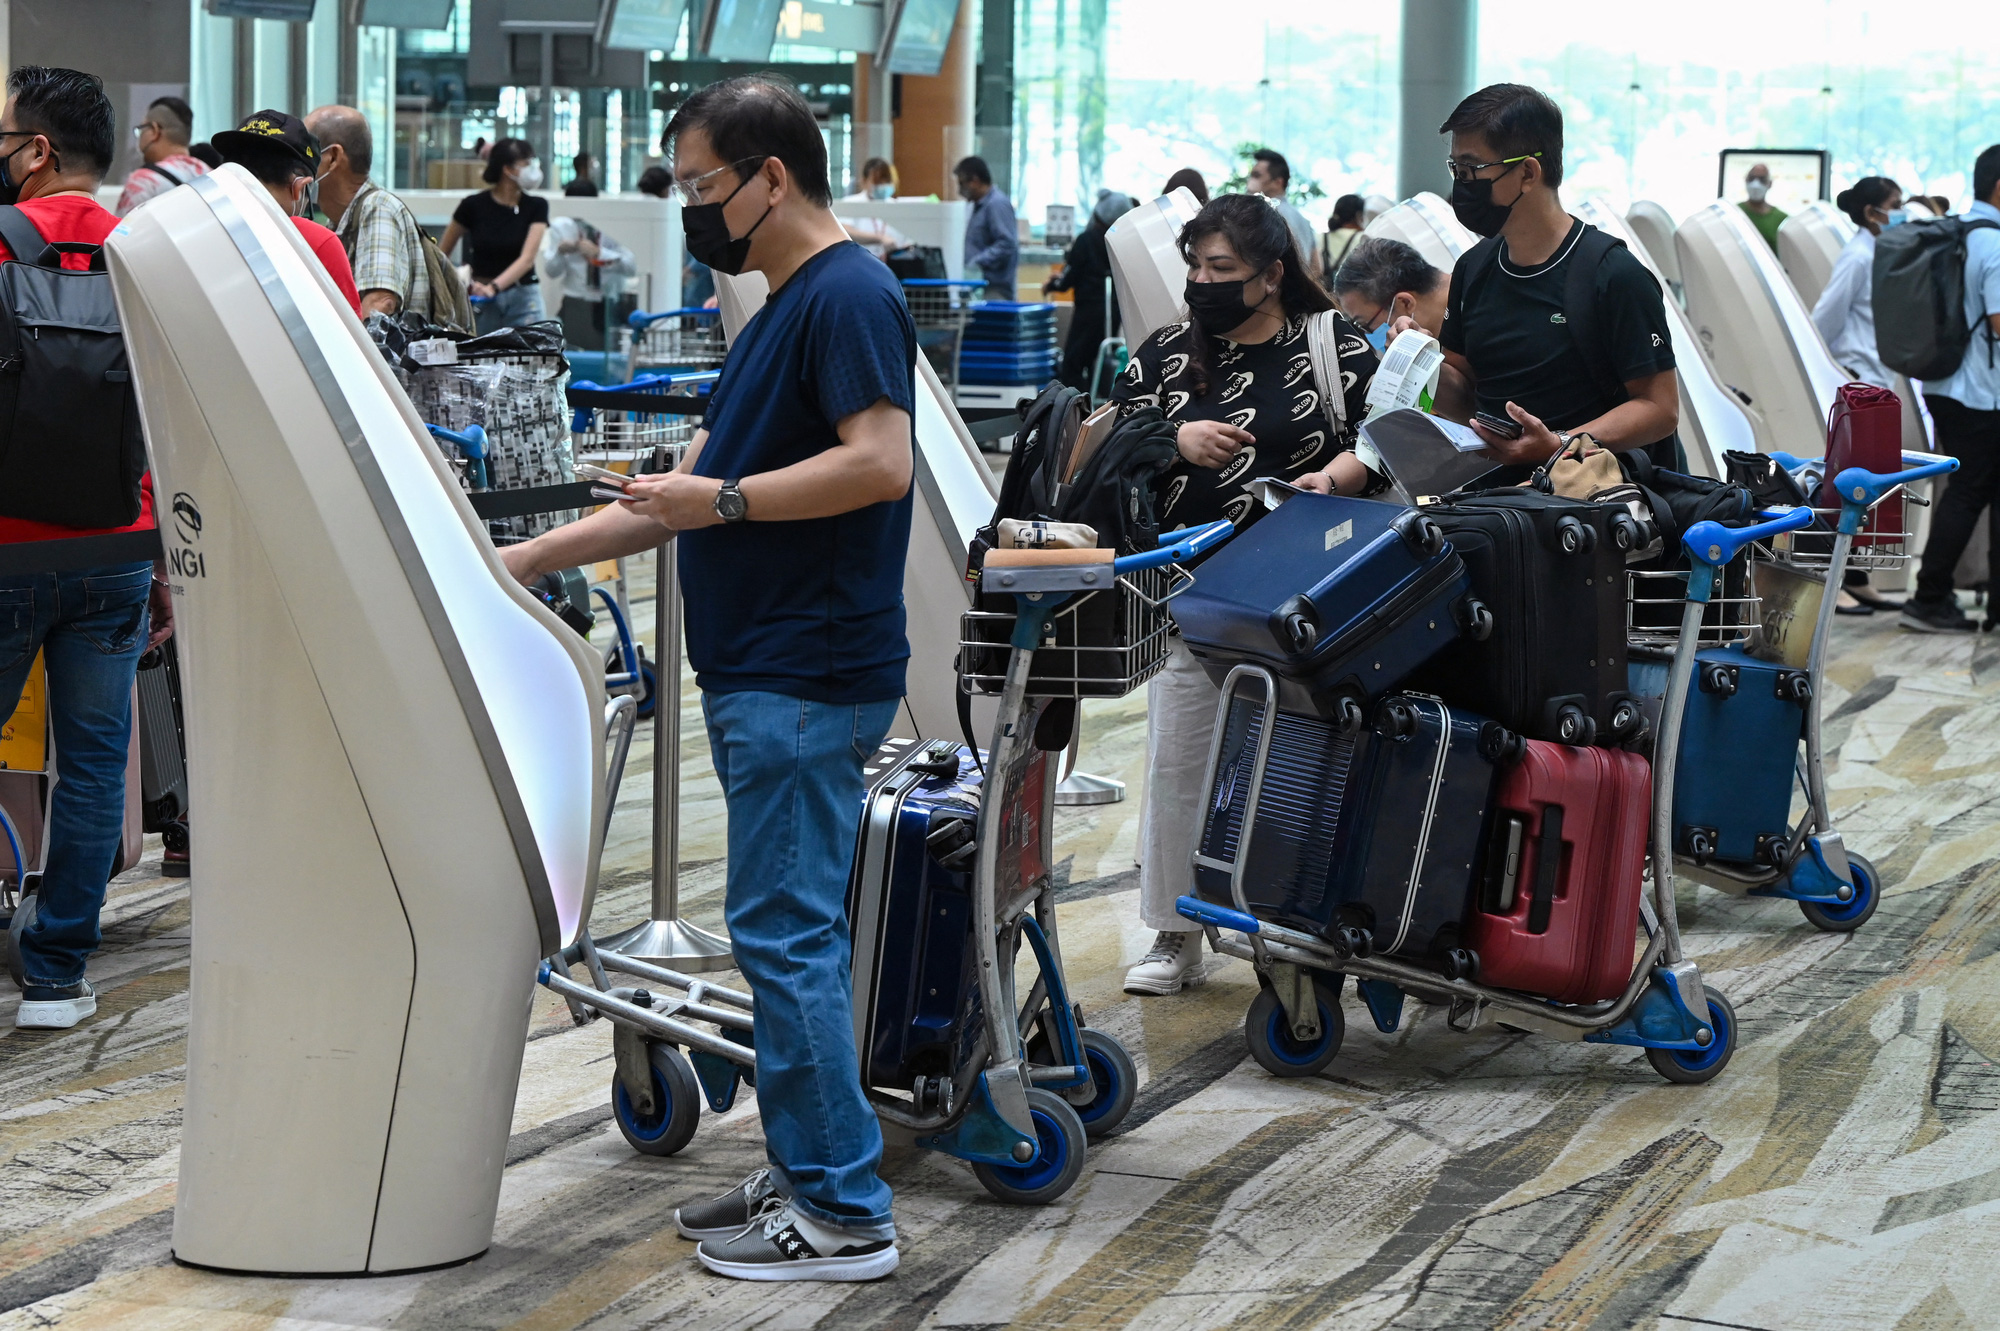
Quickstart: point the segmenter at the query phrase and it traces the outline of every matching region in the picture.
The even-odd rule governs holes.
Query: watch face
[[[733,488],[725,488],[718,493],[715,502],[716,512],[726,520],[730,521],[741,520],[748,506],[741,492]]]

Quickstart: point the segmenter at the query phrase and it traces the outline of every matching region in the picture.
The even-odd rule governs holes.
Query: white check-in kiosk
[[[156,200],[115,229],[106,246],[136,379],[174,583],[185,692],[192,801],[201,809],[201,858],[194,882],[187,1090],[172,1248],[186,1262],[263,1273],[368,1273],[421,1268],[477,1256],[491,1240],[538,959],[568,942],[592,892],[603,800],[603,663],[510,578],[388,368],[291,225],[247,172],[228,166]]]
[[[1459,256],[1477,242],[1478,237],[1458,222],[1447,201],[1432,192],[1421,192],[1381,213],[1365,226],[1364,236],[1397,240],[1414,248],[1435,267],[1451,272]]]
[[[1827,420],[1837,389],[1851,377],[1836,364],[1776,255],[1740,208],[1719,200],[1686,218],[1675,232],[1689,318],[1724,381],[1748,394],[1761,423],[1760,451],[1782,451],[1806,458],[1824,453]]]
[[[971,608],[972,587],[964,577],[968,547],[977,529],[991,519],[997,498],[997,481],[927,359],[920,354],[916,361],[914,486],[916,493],[904,578],[906,629],[911,651],[904,703],[891,734],[918,739],[959,739],[956,661],[963,613]],[[725,338],[730,344],[768,296],[768,285],[760,273],[715,276]],[[997,704],[993,698],[974,697],[971,733],[982,742],[989,735]]]
[[[1757,423],[1754,415],[1717,375],[1689,318],[1669,288],[1664,299],[1675,360],[1679,399],[1678,433],[1691,473],[1717,479],[1723,475],[1722,454],[1727,451],[1757,452]],[[1664,283],[1667,277],[1653,260],[1652,251],[1625,218],[1596,198],[1583,200],[1573,211],[1579,218],[1618,239]]]
[[[1854,222],[1828,201],[1816,200],[1788,216],[1778,229],[1778,253],[1781,264],[1808,311],[1814,307],[1825,288],[1841,251],[1858,230]]]
[[[1680,297],[1682,285],[1678,256],[1673,237],[1676,229],[1670,214],[1660,205],[1649,200],[1640,200],[1633,203],[1625,217],[1629,233],[1636,238],[1643,253],[1657,272],[1666,279],[1676,298]]]
[[[1136,349],[1161,327],[1186,319],[1184,294],[1189,268],[1179,249],[1180,234],[1201,208],[1190,189],[1182,187],[1122,214],[1106,231],[1106,245],[1126,343]]]

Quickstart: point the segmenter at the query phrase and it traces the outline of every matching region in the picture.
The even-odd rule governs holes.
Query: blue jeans
[[[539,282],[518,285],[496,292],[491,299],[475,306],[476,333],[487,334],[506,327],[520,327],[526,324],[543,320],[546,316]]]
[[[100,942],[99,915],[122,838],[125,808],[125,777],[132,726],[131,701],[137,663],[148,637],[148,597],[153,565],[139,563],[54,573],[0,576],[0,716],[12,714],[39,648],[44,654],[58,780],[52,796],[46,865],[34,922],[21,939],[21,960],[28,984],[63,987],[82,981],[86,958]]]
[[[883,1150],[879,1123],[863,1092],[853,1032],[846,892],[865,787],[862,771],[891,726],[899,701],[836,706],[767,692],[704,693],[703,702],[713,757],[728,809],[728,858],[725,912],[736,960],[753,993],[758,1102],[774,1184],[805,1215],[868,1239],[893,1238],[890,1189],[875,1173]]]

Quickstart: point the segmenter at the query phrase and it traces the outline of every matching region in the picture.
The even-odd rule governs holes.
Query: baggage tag
[[[1293,495],[1311,493],[1291,483],[1274,477],[1253,480],[1245,488],[1268,510],[1274,510]]]

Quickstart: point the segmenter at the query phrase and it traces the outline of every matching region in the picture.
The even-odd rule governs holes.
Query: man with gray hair
[[[469,306],[462,321],[452,309],[449,291],[434,301],[433,265],[428,261],[423,237],[414,215],[397,196],[368,179],[372,164],[372,135],[365,117],[353,107],[327,104],[306,116],[306,127],[321,143],[322,171],[319,180],[319,202],[347,252],[360,295],[362,317],[379,312],[393,317],[410,310],[439,323],[454,323],[470,329]]]
[[[133,130],[143,163],[128,175],[114,212],[122,218],[149,200],[208,171],[207,165],[189,154],[193,113],[185,100],[170,96],[154,100],[145,117]]]

